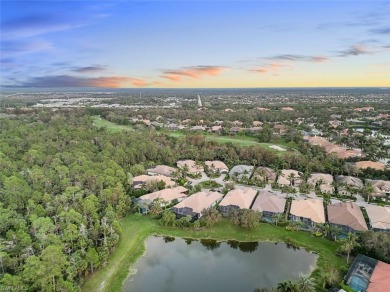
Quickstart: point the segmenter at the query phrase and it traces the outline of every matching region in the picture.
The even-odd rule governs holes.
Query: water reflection
[[[222,243],[212,239],[201,239],[200,242],[203,246],[207,248],[207,250],[214,250],[218,248],[218,246],[219,248],[221,244]]]
[[[307,252],[303,249],[300,250],[292,245],[288,245],[281,243],[277,244],[264,242],[242,242],[234,241],[220,242],[208,239],[197,240],[168,237],[149,237],[145,243],[147,252],[137,263],[133,268],[139,270],[137,274],[129,277],[125,284],[124,291],[135,291],[139,292],[162,291],[173,292],[177,291],[194,292],[201,292],[259,291],[255,288],[268,289],[276,287],[278,283],[288,279],[296,279],[300,272],[308,273],[314,268],[316,255]]]
[[[163,239],[165,243],[173,242],[175,239],[175,237],[164,236]]]
[[[241,242],[233,240],[230,240],[226,242],[230,247],[234,249],[238,249],[243,252],[247,253],[251,253],[257,250],[259,243],[257,242]]]

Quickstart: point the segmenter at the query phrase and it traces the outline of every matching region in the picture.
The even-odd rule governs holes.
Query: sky
[[[123,1],[117,0],[103,1],[36,1],[0,0],[0,87],[38,88],[43,87],[167,88],[316,87],[390,87],[390,1],[367,0],[363,1],[314,1],[220,1]]]

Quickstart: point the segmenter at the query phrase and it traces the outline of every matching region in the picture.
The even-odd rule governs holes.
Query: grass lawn
[[[93,125],[100,128],[104,127],[105,129],[106,127],[109,132],[115,132],[130,131],[134,131],[134,129],[132,126],[128,125],[120,125],[116,124],[104,119],[97,115],[95,116],[93,116]]]
[[[285,148],[287,148],[285,144],[281,143],[259,143],[255,137],[247,136],[222,136],[214,134],[208,133],[199,133],[205,136],[207,141],[214,141],[222,144],[227,143],[232,143],[243,147],[248,146],[259,146],[265,149],[273,152],[279,155],[283,155],[286,153],[291,153],[291,151],[280,151],[269,147],[272,145],[276,145]],[[93,117],[93,124],[98,127],[105,127],[108,131],[113,132],[130,131],[134,131],[134,128],[130,125],[119,125],[106,120],[97,115]],[[181,131],[170,131],[168,132],[164,131],[168,136],[177,138],[187,135]],[[161,132],[161,130],[157,132]]]
[[[340,271],[346,264],[345,258],[337,256],[336,253],[339,243],[333,242],[323,238],[319,238],[312,236],[309,232],[299,231],[295,232],[286,230],[282,227],[275,227],[269,224],[261,223],[255,230],[248,230],[239,228],[224,220],[211,227],[199,230],[181,229],[174,227],[162,227],[154,220],[146,216],[137,219],[135,216],[131,215],[122,220],[122,232],[119,244],[111,256],[106,266],[88,277],[81,291],[122,291],[122,285],[128,276],[130,268],[145,251],[144,240],[150,235],[154,234],[186,238],[203,239],[213,239],[221,241],[229,240],[248,241],[263,241],[284,242],[299,246],[318,253],[317,268],[312,275],[315,278],[319,276],[321,272],[329,268],[333,268]]]

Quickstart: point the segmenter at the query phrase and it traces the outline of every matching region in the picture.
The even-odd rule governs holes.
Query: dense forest
[[[318,147],[312,147],[298,140],[300,153],[278,156],[259,147],[239,147],[232,144],[218,144],[198,135],[175,138],[160,134],[153,130],[148,131],[113,133],[94,127],[90,116],[83,110],[61,111],[37,110],[27,114],[22,113],[10,118],[0,118],[0,283],[9,286],[23,286],[29,291],[78,291],[86,276],[105,264],[111,252],[118,242],[121,229],[120,220],[131,211],[131,193],[128,180],[143,169],[158,164],[175,165],[176,160],[185,158],[204,161],[214,159],[223,160],[229,167],[241,163],[270,166],[276,168],[291,168],[307,172],[344,173],[344,162],[326,154]]]

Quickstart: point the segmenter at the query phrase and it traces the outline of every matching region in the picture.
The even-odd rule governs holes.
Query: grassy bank
[[[85,283],[82,288],[82,291],[122,291],[122,285],[125,279],[128,277],[129,269],[144,252],[144,240],[151,234],[186,238],[201,239],[213,239],[221,241],[229,240],[248,241],[263,241],[284,242],[299,246],[318,253],[317,268],[313,273],[313,277],[318,277],[319,272],[331,267],[340,270],[345,264],[345,259],[335,255],[339,244],[325,239],[313,237],[310,233],[301,231],[297,232],[288,231],[281,227],[275,227],[269,224],[261,223],[255,230],[247,230],[239,228],[231,224],[227,220],[223,220],[214,226],[200,230],[188,230],[171,227],[165,227],[159,226],[157,222],[149,217],[142,217],[138,219],[133,216],[128,216],[122,220],[122,232],[120,241],[118,246],[110,257],[106,266],[87,278]]]

